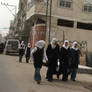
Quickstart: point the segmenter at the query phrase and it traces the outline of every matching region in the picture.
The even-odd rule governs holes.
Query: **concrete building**
[[[50,38],[51,40],[54,36],[55,37],[59,40],[62,41],[66,39],[67,39],[71,42],[76,41],[74,40],[79,41],[82,52],[89,51],[87,52],[92,52],[92,33],[92,0],[52,0],[52,8],[51,25],[51,29],[49,33],[49,25],[50,7],[50,0],[49,0],[48,9],[47,27],[47,30],[45,25],[46,23],[46,9],[47,5],[46,4],[46,0],[28,0],[27,4],[26,21],[28,25],[28,33],[30,33],[30,37],[29,37],[33,47],[36,41],[42,39],[46,40],[47,44],[48,42],[49,34],[50,32]],[[85,52],[82,58],[80,59],[84,61],[85,57]]]
[[[10,22],[9,35],[8,34],[9,38],[13,38],[14,36],[14,21],[12,19]]]
[[[87,48],[85,47],[87,46],[89,52],[92,52],[92,45],[91,47],[92,41],[91,43],[92,35],[91,37],[92,33],[92,1],[90,0],[52,0],[52,14],[51,29],[50,36],[51,38],[55,37],[59,39],[58,40],[68,39],[69,40],[72,42],[72,41],[77,40],[81,44],[83,48]],[[27,20],[30,24],[30,31],[29,29],[30,33],[34,28],[36,26],[40,26],[37,24],[45,24],[46,18],[46,1],[44,0],[28,0],[27,5],[27,9],[26,22]],[[49,32],[47,31],[49,31],[47,28],[46,35],[46,39],[48,42],[48,36]],[[49,14],[48,16],[48,22],[49,20]],[[49,8],[48,11],[49,13]],[[49,3],[50,5],[50,2]]]
[[[17,14],[14,18],[14,20],[11,20],[10,23],[9,33],[8,34],[7,39],[12,38],[16,38],[17,30],[18,32],[17,27]]]
[[[17,14],[17,35],[18,35],[20,40],[24,40],[27,41],[28,37],[27,31],[25,25],[26,27],[26,13],[27,9],[26,11],[27,7],[27,0],[20,0],[19,3],[19,10]]]

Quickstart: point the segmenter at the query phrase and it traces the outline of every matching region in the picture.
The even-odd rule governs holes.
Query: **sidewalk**
[[[92,74],[92,68],[90,67],[79,65],[78,73],[79,71],[79,73],[88,74]]]

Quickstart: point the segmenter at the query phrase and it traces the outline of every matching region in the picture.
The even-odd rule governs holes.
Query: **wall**
[[[35,43],[40,40],[45,40],[46,32],[46,28],[44,24],[39,24],[35,25],[32,29],[32,33],[30,34],[31,38],[30,40],[32,48],[34,48],[35,47]]]

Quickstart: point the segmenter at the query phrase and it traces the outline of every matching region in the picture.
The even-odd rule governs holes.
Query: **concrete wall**
[[[57,19],[59,18],[52,17],[52,27],[51,34],[51,38],[55,37],[59,39],[59,40],[63,40],[63,32],[64,30],[65,38],[66,39],[67,39],[71,41],[77,40],[78,41],[87,41],[88,51],[91,52],[92,52],[92,45],[91,47],[92,43],[92,31],[90,30],[86,30],[82,29],[84,30],[80,29],[75,28],[77,27],[72,28],[59,26],[57,24]]]

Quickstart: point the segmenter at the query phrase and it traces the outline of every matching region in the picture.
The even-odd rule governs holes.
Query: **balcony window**
[[[60,7],[71,8],[72,8],[72,0],[60,0],[60,4],[59,2]]]

